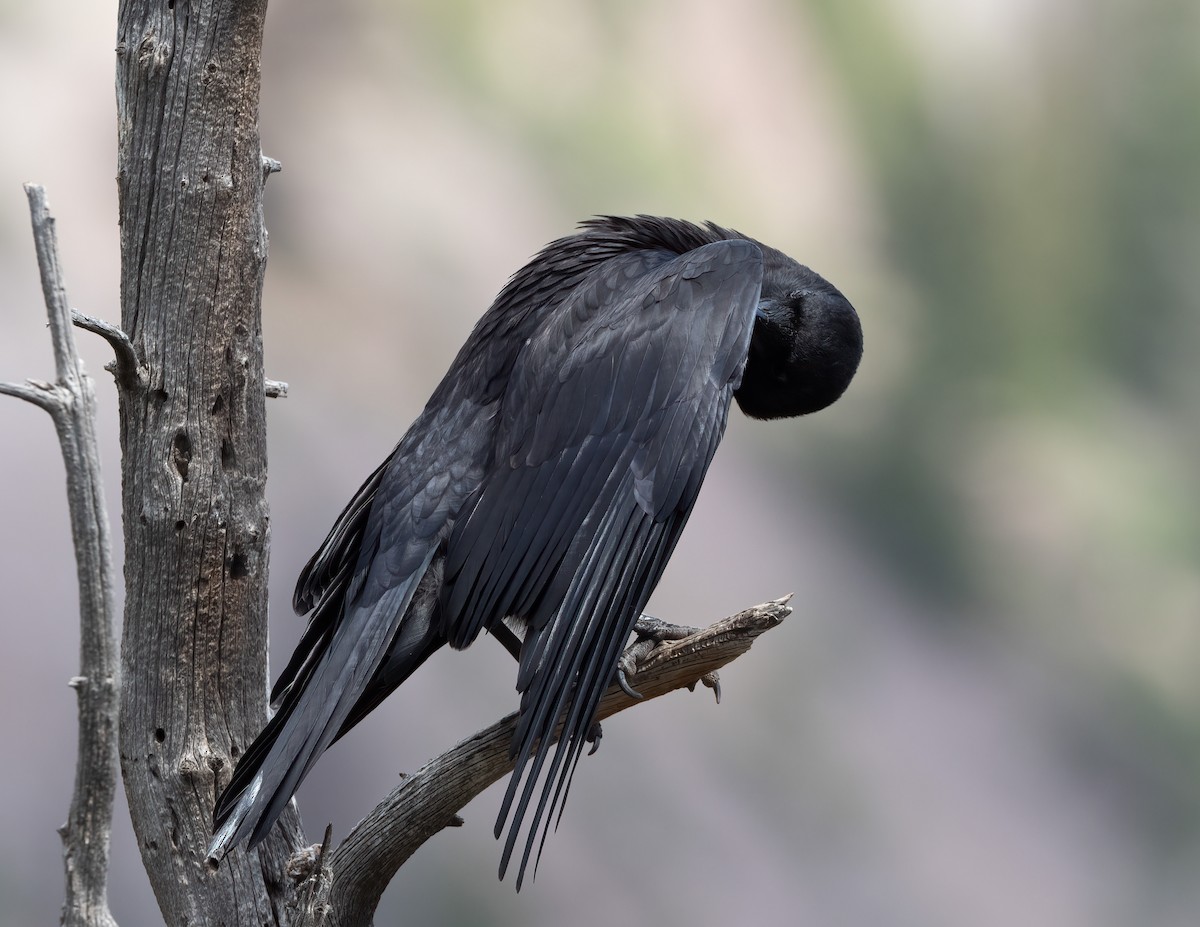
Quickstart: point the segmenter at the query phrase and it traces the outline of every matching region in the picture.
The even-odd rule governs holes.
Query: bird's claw
[[[592,745],[587,755],[592,755],[598,750],[603,733],[600,721],[594,721],[586,736],[586,742]]]
[[[704,686],[713,690],[717,705],[721,703],[721,686],[718,672],[715,670],[701,676],[697,681],[703,684]],[[687,686],[690,692],[695,692],[696,681]]]
[[[638,639],[625,650],[619,659],[616,674],[617,683],[624,693],[631,698],[640,700],[644,697],[630,685],[628,677],[636,675],[639,663],[645,659],[658,643],[654,638],[639,634]]]
[[[616,680],[618,685],[627,696],[636,700],[640,700],[644,697],[629,684],[628,676],[636,674],[636,665],[639,659],[644,657],[645,653],[633,653],[638,646],[639,641],[625,651],[618,663],[616,674]]]

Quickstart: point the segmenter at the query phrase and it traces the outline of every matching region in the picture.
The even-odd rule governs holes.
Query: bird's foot
[[[634,625],[634,632],[639,640],[649,639],[657,643],[680,640],[698,633],[703,629],[689,626],[672,624],[648,615],[642,615]]]
[[[636,639],[624,652],[618,662],[617,673],[617,683],[628,697],[638,699],[642,697],[629,683],[628,677],[636,675],[637,667],[661,642],[681,640],[699,632],[698,628],[672,624],[647,615],[641,615],[634,627]],[[716,702],[720,702],[721,691],[718,672],[714,671],[701,677],[698,681],[714,691]],[[695,682],[688,689],[694,692]]]

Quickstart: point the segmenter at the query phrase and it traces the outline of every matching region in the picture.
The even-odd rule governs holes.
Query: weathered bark
[[[27,183],[35,245],[55,356],[56,382],[0,383],[0,392],[28,400],[47,410],[54,421],[66,468],[68,503],[76,561],[80,603],[80,672],[69,682],[77,693],[79,722],[75,784],[67,822],[59,829],[64,845],[66,892],[61,920],[64,927],[116,927],[107,903],[107,880],[112,813],[117,773],[117,700],[118,674],[113,593],[115,581],[107,515],[95,429],[95,396],[92,381],[86,374],[74,343],[72,320],[58,258],[54,219],[50,216],[43,188]]]
[[[235,761],[265,721],[268,519],[265,497],[266,452],[260,304],[267,249],[262,211],[263,165],[257,126],[260,52],[266,0],[121,0],[117,49],[122,326],[136,353],[141,376],[120,385],[126,591],[120,737],[122,769],[138,845],[167,924],[287,924],[285,861],[301,843],[297,817],[291,809],[257,852],[234,851],[215,872],[204,863],[213,804]]]

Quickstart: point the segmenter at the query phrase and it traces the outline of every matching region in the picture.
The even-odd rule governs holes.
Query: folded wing
[[[725,427],[730,401],[744,367],[761,286],[762,254],[753,242],[737,239],[714,242],[681,255],[660,251],[636,251],[609,259],[584,280],[517,357],[501,406],[494,461],[456,521],[447,549],[441,615],[444,636],[452,646],[463,647],[507,615],[527,623],[518,679],[522,710],[512,750],[517,763],[497,823],[497,836],[509,825],[501,866],[503,876],[525,818],[532,808],[518,875],[519,888],[541,824],[542,837],[562,801],[603,692],[612,681],[621,650],[666,566]],[[561,723],[561,737],[552,754],[539,746],[550,744]]]

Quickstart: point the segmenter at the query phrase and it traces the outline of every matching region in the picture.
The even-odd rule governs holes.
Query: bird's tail
[[[217,864],[239,840],[238,833],[253,811],[263,783],[263,773],[260,769],[255,772],[250,781],[238,795],[236,801],[231,805],[222,801],[214,817],[214,832],[207,851],[207,858],[210,864]],[[228,790],[221,796],[229,795]]]
[[[372,706],[407,676],[437,647],[432,643],[429,615],[414,616],[399,627],[432,554],[408,580],[386,590],[374,603],[351,606],[332,635],[324,641],[324,652],[312,660],[284,694],[278,711],[239,760],[230,783],[219,799],[214,812],[214,833],[207,854],[210,861],[218,861],[233,847],[248,837],[251,849],[265,837],[314,763],[327,747],[365,714],[359,703],[370,702]]]

